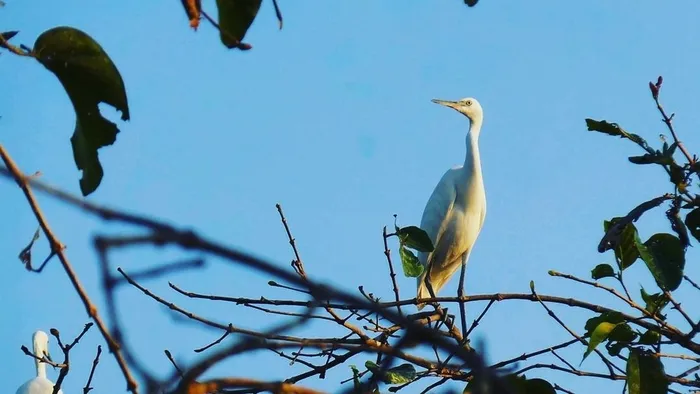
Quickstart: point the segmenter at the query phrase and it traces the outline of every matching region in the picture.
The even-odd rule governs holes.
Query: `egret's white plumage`
[[[427,233],[434,245],[434,251],[430,253],[420,253],[419,258],[425,269],[417,283],[417,298],[431,298],[426,282],[426,274],[430,271],[429,280],[435,296],[459,267],[465,266],[482,227],[486,212],[486,200],[481,168],[478,140],[483,120],[483,112],[480,104],[475,98],[465,98],[457,101],[431,100],[435,103],[452,108],[469,118],[470,126],[466,139],[466,157],[463,165],[454,167],[446,172],[438,183],[426,205],[422,218],[420,227]],[[422,309],[425,304],[418,304],[418,310]],[[460,283],[460,296],[463,291]]]
[[[36,372],[36,377],[29,380],[19,387],[15,394],[51,394],[53,391],[54,383],[46,377],[46,363],[42,362],[35,358]],[[44,331],[36,331],[33,335],[33,353],[37,356],[50,358],[48,349],[49,337]],[[58,390],[58,394],[63,394],[62,390]]]

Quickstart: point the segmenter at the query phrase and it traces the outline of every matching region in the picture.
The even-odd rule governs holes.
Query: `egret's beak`
[[[450,101],[435,99],[430,100],[434,103],[449,107],[450,108],[457,110],[458,103],[453,101]]]

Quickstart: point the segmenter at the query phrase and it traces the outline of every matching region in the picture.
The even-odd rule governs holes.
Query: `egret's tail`
[[[417,299],[431,298],[430,292],[429,291],[425,283],[424,275],[422,275],[419,279],[417,290]],[[423,309],[425,305],[425,303],[417,303],[417,308],[419,311]]]
[[[425,277],[426,271],[418,278],[417,289],[417,298],[420,299],[433,298],[430,293],[425,281]],[[439,273],[437,276],[433,270],[430,274],[430,284],[435,295],[437,297],[438,292],[439,292],[445,283],[445,277]],[[426,303],[417,303],[418,310],[422,310]]]

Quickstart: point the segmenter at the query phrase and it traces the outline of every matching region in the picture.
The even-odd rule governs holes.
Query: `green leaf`
[[[360,372],[356,366],[351,364],[349,367],[350,367],[353,373],[353,381],[354,391],[355,393],[359,393],[361,388],[359,377]]]
[[[527,380],[527,389],[522,392],[524,394],[555,394],[556,392],[554,388],[550,383],[543,379],[538,378],[535,378]]]
[[[414,365],[407,363],[405,363],[398,366],[388,369],[385,373],[384,382],[388,384],[402,384],[407,383],[413,381],[416,377],[416,371]]]
[[[589,131],[595,131],[603,133],[614,136],[624,136],[624,133],[617,123],[611,123],[604,120],[598,121],[589,118],[585,118],[586,124]]]
[[[250,45],[241,42],[245,36],[247,31],[256,17],[261,5],[262,0],[216,0],[218,11],[218,18],[220,30],[220,41],[228,48],[237,48],[243,50],[251,49]]]
[[[617,325],[612,323],[606,322],[601,322],[593,331],[591,335],[587,349],[584,354],[582,361],[602,342],[607,339],[611,332],[615,329]]]
[[[124,83],[118,70],[102,47],[89,35],[77,29],[69,27],[57,27],[46,31],[37,38],[33,50],[37,60],[57,77],[68,94],[76,113],[76,126],[71,141],[75,163],[83,172],[80,184],[82,194],[86,196],[95,191],[101,182],[103,175],[103,170],[98,158],[98,149],[113,144],[119,131],[116,125],[102,116],[97,105],[102,102],[111,105],[122,113],[121,119],[126,122],[130,117]]]
[[[607,338],[610,341],[614,341],[624,343],[628,343],[632,341],[636,338],[638,334],[632,330],[632,328],[626,323],[618,323],[615,327],[609,334]]]
[[[628,394],[666,394],[668,391],[668,382],[665,376],[664,367],[661,361],[657,358],[638,349],[634,348],[630,350],[626,368],[628,389]]]
[[[656,233],[643,244],[637,235],[635,241],[641,257],[645,262],[657,283],[662,290],[672,291],[678,288],[682,279],[685,262],[685,252],[681,242],[676,236],[666,233]]]
[[[594,119],[587,118],[585,120],[589,131],[595,131],[614,136],[619,136],[630,140],[644,147],[648,146],[646,141],[641,137],[635,134],[627,132],[623,129],[616,123],[608,122],[604,120],[600,121],[592,120]]]
[[[620,237],[618,246],[614,250],[616,261],[619,268],[623,270],[631,266],[639,257],[639,252],[635,243],[635,239],[638,235],[638,231],[633,223],[628,223],[623,230]],[[604,230],[606,233],[612,224],[621,219],[622,218],[617,217],[608,221],[604,221]]]
[[[369,360],[365,362],[365,367],[370,371],[373,373],[375,373],[379,371],[380,370],[379,366],[375,363]]]
[[[625,348],[627,344],[623,342],[609,342],[606,346],[609,355],[615,357],[620,354],[620,351],[624,348]]]
[[[599,264],[591,271],[591,275],[594,280],[596,280],[607,277],[614,277],[615,273],[613,267],[608,264]]]
[[[671,300],[663,293],[648,294],[644,288],[640,288],[641,297],[646,302],[645,310],[649,312],[652,316],[656,315],[660,315],[660,313],[667,305]]]
[[[405,363],[395,367],[387,369],[379,378],[386,384],[403,384],[412,381],[416,376],[416,371],[413,365]],[[371,361],[366,361],[364,366],[374,374],[380,373],[381,369],[377,364]]]
[[[620,351],[629,345],[638,335],[628,324],[624,323],[619,323],[610,333],[607,338],[608,342],[606,345],[606,348],[611,356],[615,356],[619,355]]]
[[[690,232],[696,240],[700,241],[700,208],[697,208],[692,211],[686,215],[685,223]]]
[[[645,154],[642,156],[632,156],[627,159],[634,164],[648,164],[673,165],[673,159],[674,158],[662,155],[659,151],[655,154]]]
[[[660,334],[657,332],[652,330],[648,330],[640,337],[639,342],[640,344],[653,345],[657,344],[658,343],[660,339]]]
[[[554,394],[555,392],[554,388],[545,380],[537,378],[527,379],[525,375],[518,376],[514,374],[509,374],[503,377],[503,378],[508,385],[514,390],[514,394]]]
[[[679,165],[675,163],[671,163],[669,167],[670,173],[670,180],[674,185],[678,186],[683,183],[684,183],[685,179],[685,172],[683,168]]]
[[[674,154],[678,146],[678,142],[673,142],[670,147],[667,147],[667,143],[664,143],[664,147],[663,154],[667,156],[672,157]]]
[[[621,323],[625,321],[622,313],[615,311],[611,311],[602,313],[598,316],[588,319],[585,325],[585,329],[588,336],[592,335],[593,331],[597,328],[600,323],[606,322],[610,323],[615,324]]]
[[[413,252],[403,246],[400,246],[399,251],[402,263],[403,270],[406,277],[417,277],[421,275],[424,269],[423,265],[420,262]]]
[[[680,241],[685,252],[690,244],[687,227],[683,222],[680,217],[680,200],[674,200],[670,208],[666,211],[666,215],[671,225],[672,230],[677,234]]]
[[[373,383],[370,387],[361,384],[358,378],[359,390],[356,385],[354,387],[358,391],[354,391],[358,394],[363,394],[367,393],[376,394],[380,394],[377,383]],[[370,361],[365,361],[365,367],[374,373],[380,370],[379,366],[374,363]]]
[[[505,382],[511,389],[514,394],[555,394],[556,392],[553,386],[544,379],[538,378],[527,379],[525,375],[520,376],[513,374],[509,374],[502,377]],[[474,379],[470,380],[463,391],[463,394],[471,394],[477,392],[490,392],[489,388],[482,385],[481,380],[475,377]],[[476,390],[478,386],[480,390]]]
[[[424,252],[428,253],[433,251],[434,247],[431,240],[426,232],[417,226],[407,226],[397,230],[397,234],[400,240],[400,243],[407,247],[414,249],[420,252]]]

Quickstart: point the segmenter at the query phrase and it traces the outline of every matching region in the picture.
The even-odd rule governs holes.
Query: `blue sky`
[[[445,170],[463,161],[466,119],[429,101],[475,96],[484,107],[485,119],[480,141],[488,207],[485,225],[469,262],[466,285],[467,293],[528,292],[531,278],[543,294],[570,296],[619,308],[623,305],[598,291],[547,276],[549,268],[588,278],[591,267],[612,257],[596,253],[604,219],[623,214],[642,201],[667,192],[666,176],[659,168],[632,166],[625,157],[640,152],[630,143],[586,131],[584,117],[612,120],[656,143],[664,128],[650,98],[647,82],[663,74],[665,81],[662,96],[686,145],[696,153],[700,139],[693,131],[699,123],[700,26],[695,23],[700,4],[689,0],[660,5],[656,1],[508,2],[485,0],[469,10],[458,0],[434,2],[411,0],[401,2],[280,0],[286,24],[278,31],[271,2],[266,0],[246,39],[255,47],[248,52],[227,51],[206,21],[197,33],[190,30],[179,2],[64,1],[60,2],[10,1],[0,12],[3,30],[21,30],[14,42],[30,45],[43,30],[65,24],[84,30],[100,42],[120,70],[126,84],[132,119],[122,127],[116,144],[99,152],[106,174],[99,189],[88,199],[198,229],[203,234],[287,266],[292,255],[274,205],[282,203],[311,277],[353,291],[359,285],[387,299],[393,297],[382,249],[381,229],[398,214],[401,225],[418,224],[427,198]],[[26,273],[16,257],[38,226],[20,191],[8,180],[0,181],[2,229],[0,248],[4,268],[0,281],[0,351],[5,361],[0,391],[12,392],[33,374],[33,364],[19,349],[36,329],[58,328],[69,337],[89,320],[57,261],[41,275]],[[0,140],[25,172],[42,171],[42,180],[79,194],[78,179],[69,141],[75,123],[71,104],[57,79],[37,63],[5,53],[0,58]],[[175,320],[162,308],[130,287],[119,291],[120,312],[128,329],[128,340],[156,372],[163,374],[172,370],[162,351],[167,347],[182,361],[198,358],[191,350],[215,339],[219,333]],[[490,359],[496,361],[567,340],[569,335],[536,304],[517,301],[497,303],[476,332],[487,343]],[[104,306],[91,239],[94,234],[125,234],[130,228],[105,224],[42,195],[41,205],[90,295]],[[204,271],[170,276],[170,280],[186,289],[226,295],[284,297],[290,294],[266,286],[270,277],[212,260]],[[147,283],[149,288],[188,309],[220,321],[256,329],[272,320],[240,306],[190,301],[171,292],[165,279]],[[216,374],[281,379],[301,370],[272,354],[260,352],[212,371]],[[130,271],[184,257],[177,249],[140,249],[113,254],[114,265]],[[73,368],[62,390],[76,393],[84,384],[100,335],[93,329],[73,354]],[[539,371],[527,376],[544,376],[575,392],[622,390],[622,384]],[[120,392],[125,386],[115,362],[105,353],[93,382],[98,391]],[[638,223],[643,238],[669,229],[660,209]],[[324,380],[307,380],[306,386],[332,391],[351,371],[344,366]],[[627,274],[631,288],[654,286],[640,261]],[[588,315],[556,307],[569,326],[581,332]],[[414,296],[415,279],[400,278],[403,297]],[[697,252],[691,248],[687,273],[698,278]],[[577,365],[584,349],[561,352]],[[678,293],[680,299],[696,297],[684,283]],[[445,287],[442,294],[456,294],[456,278]],[[471,321],[484,305],[472,304],[468,311]],[[592,356],[581,367],[588,370],[600,367]],[[427,380],[404,391],[417,393],[428,384]],[[318,328],[317,335],[331,335],[338,330]],[[36,259],[48,250],[42,237]],[[214,1],[203,1],[205,8],[214,14]],[[360,356],[351,363],[365,364]]]

